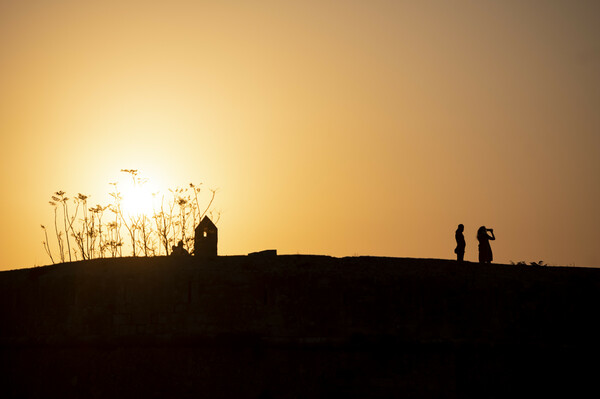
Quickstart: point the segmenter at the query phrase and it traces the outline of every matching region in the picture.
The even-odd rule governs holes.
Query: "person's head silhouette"
[[[478,238],[480,236],[488,235],[486,233],[487,230],[485,226],[482,226],[478,229],[477,234]]]

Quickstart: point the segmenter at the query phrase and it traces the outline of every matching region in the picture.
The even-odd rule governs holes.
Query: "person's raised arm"
[[[491,236],[488,235],[489,239],[491,240],[495,240],[495,236],[493,230],[494,229],[488,229],[488,230],[491,234]]]

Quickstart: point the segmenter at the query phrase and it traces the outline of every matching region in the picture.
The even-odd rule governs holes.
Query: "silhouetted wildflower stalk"
[[[69,261],[72,261],[71,255],[71,251],[69,237],[69,227],[66,225],[72,226],[69,220],[68,211],[68,207],[67,202],[69,198],[65,196],[66,192],[62,191],[55,192],[56,196],[58,202],[62,204],[64,228],[67,245],[67,250]]]
[[[53,207],[54,217],[54,223],[55,231],[57,239],[57,243],[61,262],[65,262],[64,251],[64,247],[62,239],[62,232],[59,231],[57,219],[57,203],[59,202],[59,198],[54,195],[50,198],[53,200],[48,203]]]
[[[45,250],[54,265],[55,262],[50,249],[49,241],[46,229],[47,228],[43,225],[41,225],[41,227],[44,232],[45,237],[45,241],[42,242]]]
[[[216,195],[216,190],[210,190],[211,195],[205,208],[201,208],[199,196],[201,190],[199,185],[190,184],[185,188],[169,189],[170,199],[161,194],[160,209],[152,208],[152,215],[141,214],[126,214],[122,208],[123,197],[116,183],[109,183],[113,188],[109,194],[112,198],[112,203],[104,206],[98,204],[94,207],[88,207],[89,196],[80,193],[71,200],[64,191],[56,191],[49,202],[53,209],[57,251],[61,262],[80,259],[84,260],[98,258],[123,256],[124,243],[121,232],[123,228],[127,231],[131,248],[131,256],[146,256],[169,255],[173,246],[181,239],[186,249],[192,254],[195,227],[207,213],[216,224],[220,218],[220,213],[210,211]],[[139,177],[137,170],[124,169],[120,171],[131,175],[134,190],[144,184],[146,180]],[[42,225],[45,239],[42,244],[52,263],[56,262],[47,233],[46,227]],[[112,212],[113,216],[107,223],[103,218],[105,210]],[[58,219],[58,204],[62,208],[62,229]],[[74,238],[75,246],[70,246],[70,237]],[[69,202],[74,206],[73,212],[69,208]],[[153,193],[152,197],[156,199],[159,193]],[[81,217],[76,219],[81,207]]]
[[[115,217],[115,221],[109,224],[111,235],[110,246],[112,257],[116,257],[117,253],[122,257],[122,247],[123,243],[120,234],[121,227],[120,220],[120,203],[122,199],[121,193],[118,191],[117,183],[108,183],[114,187],[114,192],[109,193],[113,198],[113,204],[111,204],[109,209],[113,212]]]
[[[129,233],[131,239],[132,251],[132,256],[136,257],[136,232],[138,228],[139,218],[140,217],[128,215],[129,224],[125,218],[122,210],[119,206],[119,214],[124,226]],[[137,170],[122,169],[121,172],[128,173],[131,175],[133,183],[133,187],[135,191],[137,181],[136,177],[138,172]]]
[[[103,240],[102,221],[102,217],[104,212],[107,208],[100,205],[95,205],[97,206],[89,209],[91,216],[90,221],[88,229],[88,234],[90,237],[90,246],[88,252],[92,255],[96,253],[98,257],[103,258],[105,249]]]
[[[73,228],[71,222],[71,229],[73,232],[73,236],[79,249],[81,256],[83,260],[90,259],[89,231],[89,220],[87,214],[87,198],[89,197],[83,194],[79,193],[77,197],[74,199],[76,206],[76,212],[82,204],[83,212],[83,217],[81,226],[76,232]]]

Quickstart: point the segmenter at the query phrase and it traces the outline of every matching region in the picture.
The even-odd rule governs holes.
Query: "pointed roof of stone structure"
[[[196,228],[196,229],[201,228],[215,228],[216,230],[216,226],[208,216],[204,216]]]

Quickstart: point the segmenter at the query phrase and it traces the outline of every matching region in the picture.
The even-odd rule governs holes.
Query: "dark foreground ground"
[[[566,395],[576,397],[597,392],[600,328],[596,320],[600,303],[600,269],[464,264],[440,260],[358,257],[279,256],[275,257],[223,257],[211,260],[162,258],[131,258],[88,261],[0,273],[0,397],[47,398],[169,397],[246,398],[412,397],[419,398],[504,397],[518,395]]]

